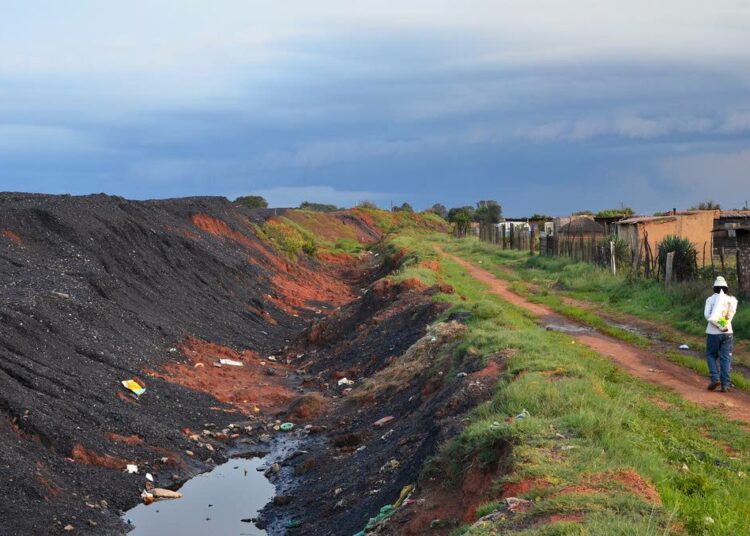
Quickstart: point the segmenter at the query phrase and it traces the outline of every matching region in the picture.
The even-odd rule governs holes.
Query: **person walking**
[[[706,356],[710,377],[710,382],[707,389],[713,391],[720,387],[720,392],[728,392],[732,385],[730,379],[731,362],[733,346],[733,337],[732,320],[736,313],[737,307],[737,299],[728,294],[728,286],[724,277],[718,276],[714,283],[714,294],[705,301],[704,316],[708,323],[706,330],[707,337],[706,346]]]

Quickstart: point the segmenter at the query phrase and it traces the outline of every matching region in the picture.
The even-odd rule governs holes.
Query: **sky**
[[[687,207],[711,198],[726,208],[740,208],[750,201],[750,2],[743,0],[476,0],[348,1],[163,0],[104,2],[97,0],[0,0],[0,190],[82,194],[102,192],[137,199],[208,195],[264,195],[273,206],[294,206],[305,200],[350,206],[367,199],[384,207],[408,202],[420,210],[438,202],[450,207],[496,198],[507,215],[552,214],[630,206],[640,213]]]

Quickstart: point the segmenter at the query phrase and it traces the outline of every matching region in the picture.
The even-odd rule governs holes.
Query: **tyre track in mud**
[[[727,393],[708,392],[705,387],[708,381],[705,377],[643,349],[595,331],[560,314],[543,305],[534,303],[511,291],[508,282],[497,278],[494,274],[440,248],[435,246],[436,251],[442,256],[449,259],[463,267],[472,277],[488,286],[490,291],[508,302],[533,314],[542,326],[549,325],[563,326],[571,338],[611,360],[628,373],[643,380],[665,387],[675,392],[685,399],[706,408],[718,410],[730,419],[750,423],[750,395],[742,392],[734,391]]]

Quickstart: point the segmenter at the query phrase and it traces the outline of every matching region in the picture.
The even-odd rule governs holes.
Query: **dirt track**
[[[729,393],[708,392],[706,389],[707,379],[690,370],[655,355],[649,351],[591,330],[586,330],[578,332],[571,331],[569,336],[600,354],[609,358],[629,373],[646,381],[664,386],[676,392],[685,399],[705,407],[718,410],[731,419],[750,423],[750,395],[737,391]],[[488,285],[490,291],[509,302],[534,314],[545,326],[550,324],[577,328],[585,327],[565,317],[540,304],[533,303],[511,291],[507,282],[496,277],[492,273],[437,247],[439,253],[449,258],[466,269],[472,277]]]

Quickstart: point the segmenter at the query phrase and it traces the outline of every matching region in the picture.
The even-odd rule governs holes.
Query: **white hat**
[[[728,289],[728,284],[723,276],[718,276],[715,281],[713,285],[715,287],[727,287]]]

